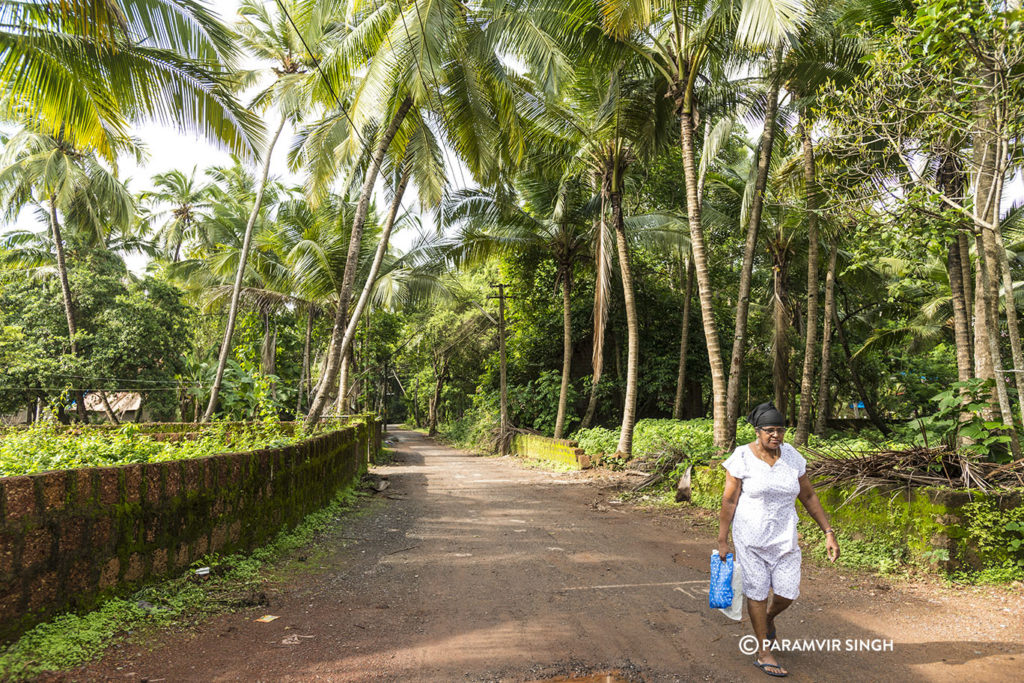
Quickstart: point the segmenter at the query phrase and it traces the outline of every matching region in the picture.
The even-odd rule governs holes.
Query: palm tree
[[[798,114],[797,133],[801,142],[802,180],[807,240],[807,278],[806,331],[800,389],[800,402],[794,439],[795,446],[807,443],[810,427],[817,337],[819,282],[819,205],[816,157],[812,138],[813,112],[818,100],[817,96],[826,82],[847,84],[861,67],[862,48],[859,42],[844,35],[845,26],[838,11],[828,3],[817,3],[811,13],[811,19],[802,26],[794,46],[786,55],[781,68],[786,86],[793,99],[792,106]],[[831,327],[831,321],[826,317],[826,326]],[[822,374],[822,381],[827,383],[827,378]]]
[[[161,207],[149,214],[150,220],[166,219],[160,231],[159,236],[166,253],[171,253],[171,263],[177,263],[180,259],[181,248],[186,241],[195,238],[198,226],[211,207],[207,185],[197,181],[195,167],[187,176],[183,171],[175,170],[155,175],[153,179],[154,189],[142,193],[140,199],[154,207]]]
[[[487,2],[470,7],[456,0],[437,2],[408,0],[383,6],[359,8],[342,42],[322,60],[326,78],[318,84],[321,99],[350,89],[349,107],[336,119],[349,130],[349,144],[369,127],[376,127],[372,153],[359,192],[347,261],[332,333],[332,342],[325,371],[327,380],[311,406],[307,422],[317,421],[326,403],[326,386],[335,380],[345,353],[347,321],[363,231],[375,181],[393,140],[404,138],[417,125],[402,126],[410,112],[425,122],[463,160],[476,179],[486,185],[496,183],[502,172],[521,161],[526,146],[520,116],[515,106],[522,96],[506,63],[511,55],[538,69],[566,63],[554,40],[517,3]]]
[[[203,419],[208,422],[215,411],[234,332],[243,278],[252,239],[253,229],[261,208],[274,148],[287,121],[297,121],[308,112],[311,103],[308,97],[310,73],[317,63],[316,51],[320,49],[334,23],[333,16],[319,12],[303,13],[298,16],[305,20],[300,29],[293,24],[290,16],[297,13],[295,3],[291,2],[282,5],[282,13],[274,17],[263,3],[252,0],[244,0],[239,10],[241,18],[238,26],[243,45],[257,57],[273,64],[271,68],[275,76],[271,84],[255,96],[252,106],[258,110],[276,105],[281,118],[264,153],[264,164],[243,240],[240,260],[228,313],[228,317],[210,397]],[[243,80],[254,80],[257,74],[249,72]]]
[[[135,200],[127,188],[90,154],[77,150],[70,141],[23,129],[7,140],[0,158],[0,195],[6,208],[6,216],[10,221],[28,203],[45,206],[55,255],[69,337],[69,348],[72,356],[78,356],[76,335],[77,329],[72,293],[69,284],[61,217],[71,217],[78,229],[94,242],[105,244],[106,230],[131,223],[135,209]],[[80,419],[86,420],[83,397],[80,391],[77,404]]]
[[[622,202],[630,167],[637,161],[649,158],[665,143],[671,113],[663,96],[664,83],[642,63],[622,63],[610,70],[599,67],[579,70],[572,99],[568,106],[553,108],[552,114],[573,128],[577,172],[600,178],[602,232],[607,206],[614,232],[627,321],[627,374],[620,439],[616,451],[627,456],[631,454],[638,385],[639,347],[639,328],[630,266],[629,245]]]
[[[642,0],[609,0],[602,4],[604,25],[609,34],[633,46],[666,80],[668,93],[675,102],[680,121],[680,135],[687,195],[687,211],[706,342],[711,367],[715,445],[724,450],[734,441],[735,422],[730,423],[726,375],[718,331],[715,323],[707,250],[702,222],[696,156],[695,133],[701,114],[697,88],[703,77],[713,83],[724,80],[724,64],[737,44],[748,47],[775,46],[799,24],[801,8],[797,3],[779,3],[766,0],[742,0],[738,16],[735,4],[729,0],[674,1],[665,4]]]
[[[561,289],[563,317],[563,350],[561,384],[553,435],[557,440],[563,438],[566,424],[572,359],[572,319],[571,312],[573,275],[576,265],[589,255],[592,240],[590,194],[588,186],[579,177],[565,174],[567,160],[542,154],[530,161],[516,179],[518,195],[499,190],[469,190],[456,193],[447,212],[448,223],[463,225],[455,241],[454,261],[460,265],[481,260],[495,253],[535,250],[550,256],[556,264],[555,289]]]
[[[71,0],[53,3],[4,2],[0,10],[0,118],[31,122],[40,133],[73,141],[76,148],[93,150],[112,163],[126,147],[129,122],[147,119],[176,124],[184,129],[198,131],[237,154],[251,156],[260,144],[261,130],[259,120],[232,97],[231,67],[239,53],[231,34],[203,4],[189,0]]]

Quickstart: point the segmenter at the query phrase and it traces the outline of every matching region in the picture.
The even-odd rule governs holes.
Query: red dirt
[[[510,459],[480,457],[440,446],[412,432],[393,432],[400,439],[394,464],[376,470],[389,476],[391,485],[364,515],[350,515],[319,544],[327,553],[310,560],[315,565],[270,590],[270,606],[219,615],[187,631],[161,631],[158,642],[113,648],[102,661],[69,674],[73,680],[508,681],[598,681],[767,680],[737,648],[748,627],[706,607],[707,566],[718,522],[696,510],[645,511],[612,502],[614,479],[605,474],[533,471]],[[805,562],[802,596],[778,621],[779,638],[892,639],[892,652],[790,652],[777,655],[795,680],[1007,680],[1024,672],[1024,610],[1021,589],[954,589],[929,581],[892,583],[872,575]],[[281,617],[270,623],[253,622],[267,612]]]

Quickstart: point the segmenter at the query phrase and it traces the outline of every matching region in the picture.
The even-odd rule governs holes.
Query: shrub
[[[587,454],[594,456],[604,454],[610,454],[614,453],[619,440],[619,431],[600,427],[582,429],[571,436]]]
[[[713,423],[712,419],[703,418],[691,420],[644,419],[637,422],[633,442],[633,458],[651,457],[668,447],[683,452],[690,462],[706,460],[718,454],[718,449],[714,446]],[[590,455],[613,454],[618,443],[620,431],[604,428],[579,430],[573,437],[584,451]],[[747,443],[754,440],[754,429],[742,421],[737,427],[737,443]]]

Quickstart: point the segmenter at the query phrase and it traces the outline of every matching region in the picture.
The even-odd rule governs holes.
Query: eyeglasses
[[[787,428],[782,427],[778,428],[760,428],[760,431],[764,432],[771,435],[783,435],[787,432]]]

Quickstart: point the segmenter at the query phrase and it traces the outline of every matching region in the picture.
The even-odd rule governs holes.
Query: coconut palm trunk
[[[572,264],[563,264],[561,280],[563,299],[563,357],[561,382],[558,407],[554,431],[554,438],[559,439],[563,438],[568,399],[568,393],[571,376],[572,348],[571,325],[571,292]]]
[[[357,327],[371,295],[384,257],[387,251],[390,237],[410,176],[406,171],[396,188],[390,210],[377,246],[371,268],[352,315],[347,324],[343,347],[342,365],[339,375],[338,393],[336,401],[336,412],[340,417],[347,409],[348,382],[351,366],[350,353]]]
[[[968,381],[973,375],[973,368],[971,356],[970,331],[962,269],[960,261],[960,254],[959,243],[953,239],[948,246],[947,269],[950,285],[953,313],[957,368],[959,382]]]
[[[219,355],[217,369],[208,404],[203,416],[204,423],[210,421],[216,408],[223,379],[239,308],[241,289],[252,239],[253,230],[261,207],[269,173],[273,150],[282,132],[286,120],[283,116],[268,146],[261,177],[252,209],[246,227],[230,304],[227,324]]]
[[[325,377],[307,415],[306,424],[314,424],[319,420],[326,406],[331,388],[337,379],[342,353],[342,348],[347,329],[348,306],[355,280],[361,243],[373,188],[386,152],[412,105],[412,98],[406,97],[401,103],[379,141],[369,168],[366,172],[353,220],[351,234],[342,282],[339,293],[329,352],[325,369]]]
[[[596,411],[598,396],[598,388],[603,369],[605,326],[607,316],[608,282],[609,275],[606,263],[609,258],[609,247],[607,243],[604,219],[604,209],[602,205],[601,216],[594,220],[595,242],[595,288],[593,314],[592,357],[592,367],[591,384],[587,407],[580,425],[581,429],[590,428]]]
[[[69,335],[70,352],[72,356],[77,357],[78,351],[76,337],[76,324],[68,276],[64,246],[56,209],[56,196],[50,196],[49,201],[49,214],[61,289],[64,309]],[[88,421],[88,415],[84,400],[84,393],[77,388],[75,392],[76,404],[76,412],[80,421],[84,423]]]
[[[686,362],[689,332],[689,322],[695,269],[692,256],[687,255],[685,267],[686,272],[680,346],[676,391],[673,407],[672,418],[678,420],[682,419],[686,377]]]
[[[824,434],[827,427],[827,421],[830,416],[830,400],[829,391],[831,363],[831,351],[833,324],[835,317],[835,286],[838,250],[838,242],[832,240],[825,282],[821,360],[819,372],[819,385],[817,405],[817,413],[814,432],[819,435]]]
[[[733,342],[727,390],[727,419],[728,435],[727,446],[731,447],[735,439],[736,423],[739,417],[740,386],[745,352],[754,256],[763,209],[773,147],[780,86],[779,79],[773,75],[768,95],[764,126],[760,142],[753,198],[749,214],[738,292]]]
[[[817,229],[817,200],[816,167],[810,130],[811,123],[805,111],[801,118],[800,131],[803,155],[805,206],[807,221],[808,248],[806,330],[801,381],[799,410],[794,440],[794,445],[801,446],[807,443],[811,421],[811,412],[814,377],[814,364],[817,339],[819,247]]]
[[[724,450],[729,447],[731,438],[727,423],[727,388],[725,371],[718,332],[714,317],[713,299],[698,191],[698,177],[694,145],[694,122],[691,90],[687,89],[679,104],[680,114],[681,142],[686,194],[687,215],[705,339],[711,371],[712,387],[714,444],[718,448]]]
[[[617,251],[627,322],[627,361],[626,384],[620,438],[616,451],[619,456],[631,456],[633,432],[635,426],[638,378],[639,333],[635,299],[629,259],[629,248],[625,231],[620,192],[614,186],[609,196],[611,205],[613,225],[615,230]]]
[[[787,307],[788,248],[782,245],[776,253],[776,262],[773,268],[773,384],[775,405],[781,408],[788,404],[789,354],[790,350],[788,336],[791,322]]]
[[[949,281],[953,314],[955,346],[959,381],[966,381],[973,377],[973,366],[971,352],[969,291],[970,265],[968,252],[966,266],[961,260],[966,244],[962,230],[958,229],[956,236],[950,240],[947,250],[947,273]],[[937,182],[944,193],[959,202],[964,202],[964,174],[957,157],[950,155],[943,159],[939,167]]]

